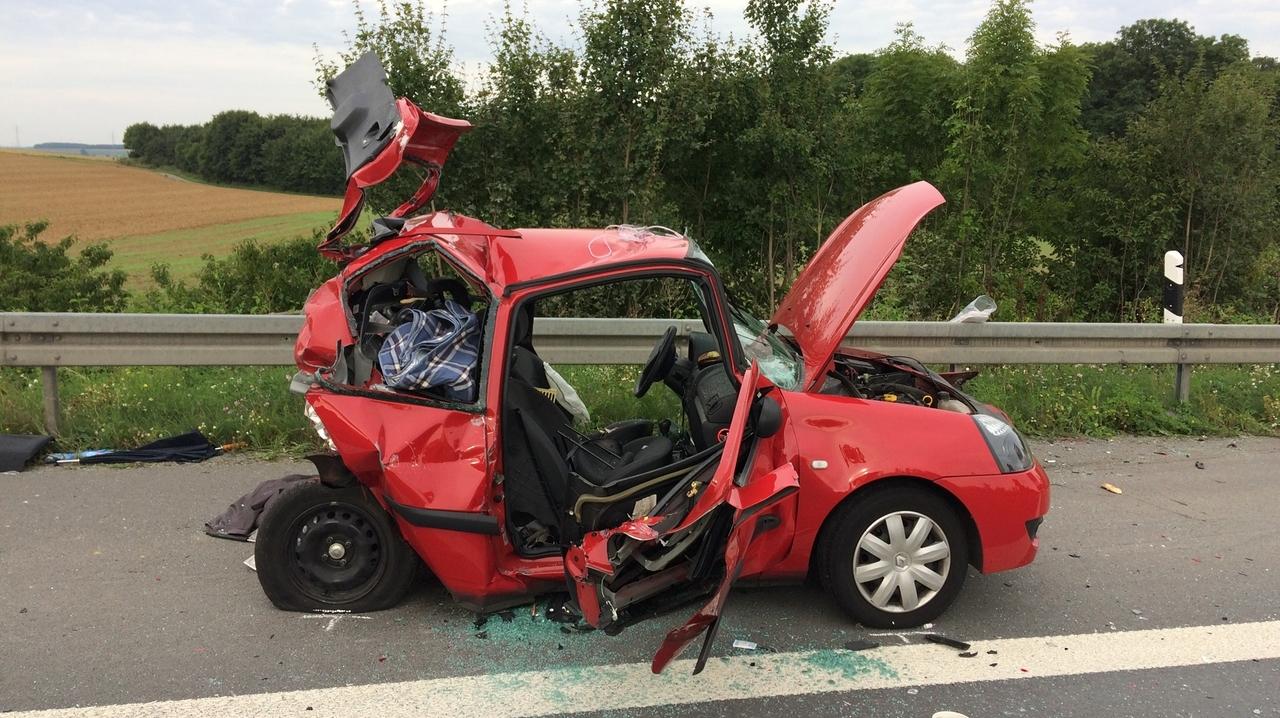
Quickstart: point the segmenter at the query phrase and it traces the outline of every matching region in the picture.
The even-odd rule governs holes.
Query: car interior
[[[333,378],[340,383],[366,390],[387,392],[436,401],[458,403],[474,403],[478,397],[477,391],[464,398],[446,392],[445,387],[421,381],[415,384],[388,385],[379,356],[389,337],[402,325],[414,320],[416,312],[434,314],[447,311],[451,303],[457,316],[470,317],[466,330],[474,344],[476,359],[468,369],[473,384],[478,388],[485,326],[488,319],[489,301],[484,291],[471,279],[457,270],[433,250],[417,254],[402,256],[355,277],[346,287],[347,307],[356,340],[353,346],[342,348]]]
[[[519,549],[528,554],[556,551],[588,532],[613,527],[628,519],[670,511],[677,498],[692,498],[711,475],[719,461],[724,433],[728,430],[738,391],[724,362],[716,339],[710,332],[693,332],[678,350],[674,325],[657,340],[632,392],[638,400],[659,382],[679,400],[675,415],[657,420],[636,418],[616,421],[588,432],[575,425],[571,412],[557,399],[557,390],[534,343],[533,329],[544,301],[528,300],[515,308],[503,403],[503,436],[504,478],[508,520]]]

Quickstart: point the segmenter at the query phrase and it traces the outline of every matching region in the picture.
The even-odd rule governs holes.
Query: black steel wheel
[[[330,488],[313,479],[291,485],[271,502],[261,520],[254,552],[258,578],[266,595],[279,609],[301,611],[327,610],[372,611],[393,607],[401,600],[420,570],[420,561],[400,535],[398,529],[380,505],[360,486]]]

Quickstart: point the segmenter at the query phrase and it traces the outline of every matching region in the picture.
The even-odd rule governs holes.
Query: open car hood
[[[338,220],[318,248],[322,255],[341,262],[349,261],[364,250],[360,247],[344,247],[340,239],[354,227],[363,207],[365,190],[386,181],[406,161],[422,166],[426,173],[423,183],[415,193],[388,216],[393,219],[403,218],[426,204],[436,190],[444,163],[459,136],[473,128],[470,123],[425,112],[406,98],[396,99],[387,83],[386,73],[377,56],[371,52],[363,55],[342,72],[327,82],[327,97],[334,110],[331,128],[344,155],[347,183],[343,205]]]
[[[857,316],[863,311],[890,270],[900,256],[907,237],[925,215],[946,200],[930,183],[921,181],[891,191],[864,205],[848,217],[831,233],[791,287],[772,318],[772,324],[788,329],[798,344],[803,356],[805,383],[810,390],[821,385],[825,378],[826,369]]]

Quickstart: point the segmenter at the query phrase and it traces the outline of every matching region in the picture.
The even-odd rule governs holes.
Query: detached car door
[[[694,673],[702,671],[729,592],[756,537],[767,530],[793,531],[792,525],[781,526],[777,520],[761,522],[767,511],[797,490],[797,474],[791,464],[771,465],[771,453],[760,448],[785,425],[785,409],[771,394],[775,389],[753,364],[744,376],[722,453],[678,479],[648,515],[634,517],[614,528],[588,533],[565,554],[566,568],[585,622],[613,633],[641,619],[708,596],[705,605],[686,622],[669,633],[653,659],[652,669],[657,674],[698,636],[706,634]]]

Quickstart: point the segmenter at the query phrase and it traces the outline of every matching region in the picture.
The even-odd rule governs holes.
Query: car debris
[[[1116,494],[1123,494],[1123,490],[1117,486],[1111,483],[1104,483],[1099,487],[1111,493]]]
[[[314,480],[306,475],[294,474],[277,479],[265,480],[249,492],[235,500],[222,513],[206,522],[203,527],[206,534],[213,537],[246,542],[255,542],[259,519],[269,503],[277,497],[286,487],[297,481]]]
[[[750,650],[754,651],[758,648],[758,644],[751,641],[739,639],[735,639],[732,644],[732,647],[736,649]]]
[[[968,651],[972,646],[968,643],[939,634],[926,634],[922,637],[927,641],[937,644],[944,645],[963,651]]]
[[[37,435],[0,434],[0,473],[15,472],[20,471],[53,440],[51,436]]]

